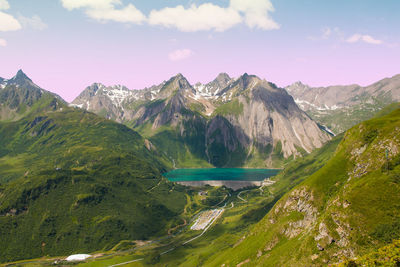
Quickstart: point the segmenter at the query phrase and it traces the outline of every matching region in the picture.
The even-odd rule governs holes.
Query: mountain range
[[[98,83],[88,87],[71,104],[34,84],[21,70],[11,79],[0,79],[0,262],[39,257],[98,251],[109,253],[126,261],[145,256],[143,265],[266,266],[318,266],[343,262],[347,264],[367,264],[372,257],[374,262],[387,262],[388,256],[395,265],[400,261],[396,239],[400,239],[399,203],[400,143],[398,135],[400,115],[398,102],[382,108],[385,103],[396,101],[398,76],[384,80],[368,87],[356,87],[350,93],[344,89],[312,89],[300,84],[284,89],[253,75],[245,74],[235,79],[223,73],[208,84],[190,84],[181,73],[156,86],[134,91],[122,86],[107,87]],[[284,167],[269,186],[237,192],[224,188],[203,187],[200,191],[169,182],[160,174],[175,167],[205,167],[235,167]],[[207,234],[197,236],[185,228],[203,211],[215,209],[219,206],[224,212]],[[340,112],[345,119],[339,120],[346,131],[336,136],[329,134],[329,125],[324,120],[339,118],[327,110]],[[350,109],[361,113],[360,117],[351,117]],[[375,118],[355,124],[362,116]],[[318,117],[314,110],[327,112]],[[391,249],[374,253],[380,247]],[[109,265],[109,257],[105,255],[105,265]],[[188,245],[182,241],[198,240]],[[331,101],[318,102],[320,97]]]
[[[79,107],[125,124],[135,129],[159,148],[164,151],[177,167],[209,166],[224,167],[281,167],[286,161],[310,152],[315,148],[320,147],[330,139],[330,135],[324,131],[298,107],[291,96],[283,89],[254,75],[245,74],[237,78],[231,78],[225,73],[221,73],[211,83],[191,85],[183,75],[179,74],[158,85],[140,90],[130,90],[123,86],[109,87],[96,83],[88,87],[72,102],[71,106]]]
[[[384,79],[365,87],[355,84],[343,86],[315,87],[311,87],[300,82],[297,82],[285,88],[293,97],[301,109],[305,111],[315,120],[331,129],[336,133],[340,133],[348,129],[352,126],[362,121],[370,118],[378,111],[389,104],[400,101],[400,75],[396,75],[392,77]]]

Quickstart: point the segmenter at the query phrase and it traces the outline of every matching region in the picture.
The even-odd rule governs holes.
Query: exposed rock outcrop
[[[201,143],[203,152],[197,154],[215,166],[243,166],[256,154],[264,157],[264,166],[278,167],[277,158],[284,159],[291,157],[297,157],[323,145],[330,137],[298,107],[291,96],[283,89],[279,88],[275,85],[252,75],[245,74],[236,79],[233,79],[223,72],[213,81],[205,85],[199,84],[192,86],[182,74],[178,74],[162,84],[141,90],[132,91],[122,86],[106,87],[100,84],[95,84],[89,87],[71,104],[86,109],[118,121],[126,123],[136,128],[149,123],[153,131],[165,126],[175,129],[186,146],[195,146],[199,148]]]

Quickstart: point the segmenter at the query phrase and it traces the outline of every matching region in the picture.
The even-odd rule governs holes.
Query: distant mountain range
[[[345,86],[311,87],[300,82],[297,82],[285,88],[294,98],[297,104],[315,120],[322,124],[326,125],[337,133],[343,132],[352,126],[364,120],[371,118],[372,115],[387,105],[391,103],[400,101],[400,75],[396,75],[391,78],[385,78],[371,85],[364,87],[355,84]]]
[[[121,85],[111,86],[95,83],[85,89],[70,105],[90,111],[104,117],[124,124],[136,130],[164,153],[165,160],[172,166],[179,167],[209,166],[228,167],[246,166],[251,167],[280,167],[291,159],[311,151],[330,139],[329,134],[337,134],[366,119],[370,118],[382,108],[391,103],[400,101],[400,75],[384,79],[365,88],[357,85],[320,87],[311,87],[298,82],[283,89],[254,75],[245,74],[234,79],[225,73],[221,73],[212,81],[206,84],[198,83],[191,85],[183,75],[179,74],[160,84],[139,90],[131,90]],[[34,102],[41,96],[55,97],[65,103],[60,97],[38,87],[20,70],[12,79],[0,79],[0,120],[16,120],[34,108]]]
[[[331,137],[325,132],[297,106],[292,97],[283,89],[254,75],[245,74],[235,79],[231,78],[225,73],[221,73],[211,83],[191,85],[183,75],[179,74],[160,84],[141,90],[130,90],[123,86],[109,87],[96,83],[86,88],[70,105],[83,108],[105,117],[125,124],[137,130],[165,153],[179,167],[207,166],[228,167],[248,166],[259,167],[280,167],[288,160],[312,151],[315,147],[320,147]]]

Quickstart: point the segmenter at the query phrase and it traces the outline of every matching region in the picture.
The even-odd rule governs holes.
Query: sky
[[[220,72],[226,72],[233,78],[245,73],[257,75],[282,87],[298,81],[314,86],[323,86],[343,84],[353,84],[368,85],[383,78],[400,74],[400,0],[394,0],[177,0],[0,0],[0,77],[11,78],[20,68],[37,84],[43,88],[58,94],[68,101],[72,101],[86,87],[95,82],[100,82],[106,85],[122,84],[131,89],[139,89],[159,83],[181,72],[191,83],[212,81]]]

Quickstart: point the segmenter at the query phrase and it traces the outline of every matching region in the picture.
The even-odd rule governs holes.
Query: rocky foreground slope
[[[178,74],[162,84],[141,90],[129,90],[123,86],[109,87],[99,84],[94,84],[85,89],[72,103],[73,106],[80,107],[125,124],[137,130],[147,138],[173,162],[179,167],[208,166],[226,167],[233,166],[281,167],[286,160],[299,156],[323,145],[331,137],[325,132],[297,106],[293,99],[285,90],[255,76],[245,74],[235,79],[230,78],[227,74],[221,74],[214,80],[207,84],[196,83],[193,87],[182,74]]]

